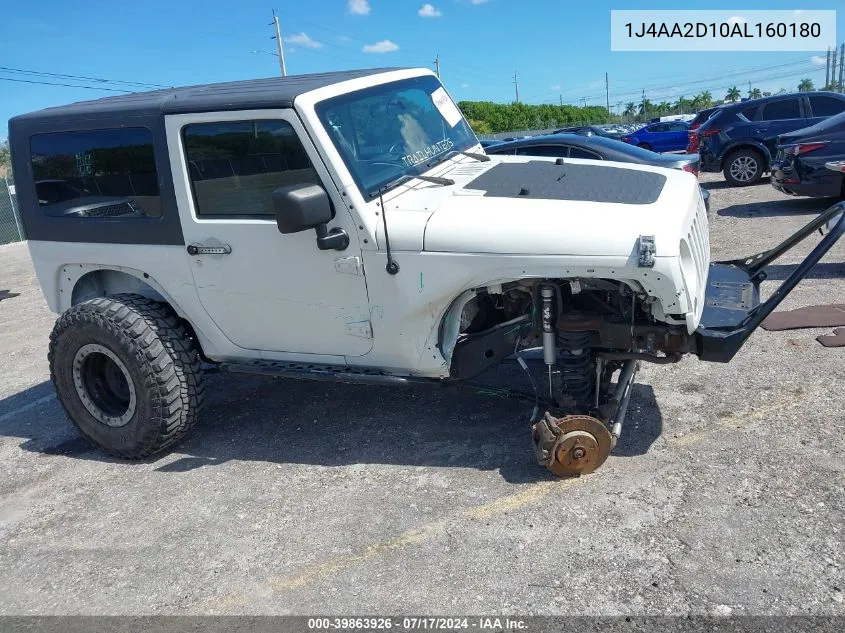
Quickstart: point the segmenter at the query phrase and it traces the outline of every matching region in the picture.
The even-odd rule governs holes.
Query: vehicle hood
[[[429,252],[486,253],[538,255],[634,256],[640,235],[658,236],[659,255],[677,255],[679,238],[686,225],[690,208],[696,206],[701,195],[696,178],[685,172],[644,165],[571,159],[563,161],[533,157],[493,157],[489,163],[464,164],[437,174],[455,180],[457,184],[446,187],[427,184],[398,195],[388,205],[391,245],[417,247]],[[423,240],[416,245],[416,236],[421,228]]]

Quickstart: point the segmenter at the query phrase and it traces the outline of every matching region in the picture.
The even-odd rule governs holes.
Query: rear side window
[[[645,129],[646,132],[656,133],[663,132],[667,131],[667,125],[662,123],[650,126]]]
[[[799,103],[797,98],[790,98],[771,102],[764,105],[761,119],[765,121],[793,119],[801,118]]]
[[[30,141],[31,161],[38,203],[47,215],[70,217],[157,217],[161,215],[161,204],[154,156],[152,132],[148,129],[139,127],[79,131],[33,135]]]
[[[810,103],[814,117],[826,117],[835,115],[845,111],[845,100],[839,99],[829,96],[823,96],[809,96]]]
[[[273,216],[272,192],[279,187],[300,184],[318,183],[318,177],[297,134],[290,124],[281,120],[247,120],[241,121],[189,124],[183,130],[184,144],[197,215],[205,217],[236,216]]]
[[[561,145],[563,146],[537,146],[521,147],[516,150],[516,155],[551,157],[568,157],[570,150],[569,146]]]
[[[744,118],[747,122],[753,121],[759,109],[759,106],[754,106],[743,109],[739,114],[740,118]]]
[[[570,158],[588,159],[597,160],[602,160],[602,157],[598,154],[594,152],[590,151],[577,147],[571,147],[569,155]]]

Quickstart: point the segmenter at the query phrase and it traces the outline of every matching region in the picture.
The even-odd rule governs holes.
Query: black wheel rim
[[[110,349],[98,344],[88,344],[79,349],[75,356],[73,366],[73,378],[77,393],[86,408],[97,421],[111,427],[118,427],[126,425],[135,413],[136,397],[133,381],[125,365]]]

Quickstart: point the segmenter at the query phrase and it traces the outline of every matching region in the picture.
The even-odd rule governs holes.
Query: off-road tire
[[[198,346],[169,306],[138,295],[123,294],[89,300],[75,305],[59,317],[50,336],[49,359],[51,377],[59,399],[69,419],[89,442],[111,455],[126,459],[144,459],[175,444],[196,425],[204,398],[204,378]],[[74,365],[85,345],[108,350],[122,362],[127,385],[134,389],[132,415],[120,426],[110,426],[94,417],[83,401],[74,379]],[[91,400],[83,389],[90,406]]]
[[[732,152],[725,158],[724,163],[723,172],[725,179],[731,186],[742,187],[757,184],[761,180],[766,169],[766,163],[765,159],[760,152],[754,149],[744,148]],[[756,166],[756,172],[747,179],[738,178],[734,176],[732,167],[736,161],[752,161]]]

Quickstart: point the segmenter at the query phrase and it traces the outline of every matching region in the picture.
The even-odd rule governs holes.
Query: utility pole
[[[830,45],[827,48],[827,63],[824,68],[824,85],[829,87],[830,83]]]
[[[609,83],[608,74],[606,71],[605,75],[606,91],[606,108],[609,115],[610,113],[609,90]]]
[[[748,97],[751,98],[751,93],[752,89],[751,85],[751,81],[749,79],[748,86]]]
[[[275,36],[272,36],[271,39],[276,39],[281,73],[282,77],[286,77],[286,68],[283,49],[283,42],[280,30],[279,20],[273,9],[273,23],[270,24],[275,27]]]
[[[845,43],[842,43],[840,51],[840,62],[838,82],[839,84],[839,92],[845,92],[845,85],[843,85],[843,76],[845,69]]]
[[[647,116],[646,109],[646,98],[644,89],[643,88],[642,97],[642,104],[643,116]]]
[[[436,75],[439,80],[440,76],[440,63],[439,54],[437,54],[435,59],[434,62]]]
[[[518,76],[516,71],[514,72],[513,81],[515,88],[516,102],[518,105],[519,101],[519,95],[518,80]]]
[[[837,77],[836,78],[837,56],[837,52],[838,52],[835,46],[832,51],[831,75],[830,79],[830,83],[835,85]]]
[[[559,95],[560,105],[562,108],[563,104],[562,94]]]

